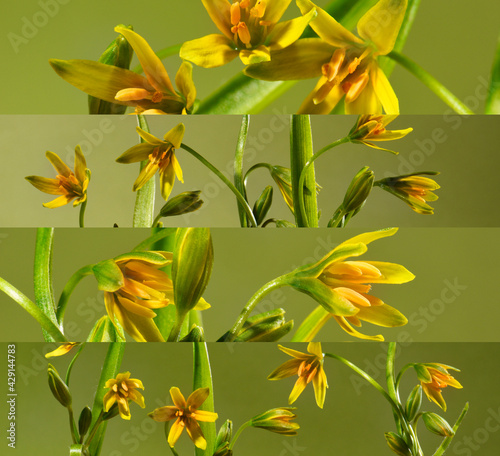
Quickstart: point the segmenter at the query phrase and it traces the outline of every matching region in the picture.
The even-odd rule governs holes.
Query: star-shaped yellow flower
[[[174,406],[166,406],[158,408],[149,414],[152,419],[159,422],[163,422],[176,420],[170,429],[168,437],[168,444],[173,448],[185,428],[196,447],[205,451],[207,444],[198,422],[215,422],[218,417],[217,413],[202,410],[198,410],[209,396],[209,388],[200,388],[196,390],[188,397],[187,402],[178,387],[171,387],[170,392]]]
[[[280,366],[271,373],[268,377],[269,380],[278,380],[295,375],[299,376],[289,397],[289,404],[295,402],[308,384],[312,381],[314,389],[317,405],[321,408],[323,407],[326,395],[326,390],[328,387],[326,375],[323,368],[324,356],[319,342],[310,342],[307,348],[308,354],[279,345],[279,349],[293,358]]]
[[[201,67],[210,68],[221,66],[231,61],[238,56],[245,65],[271,60],[271,52],[286,48],[299,38],[310,21],[316,14],[314,10],[300,17],[280,23],[278,23],[292,0],[246,0],[229,2],[228,0],[202,0],[204,6],[217,27],[223,34],[213,34],[184,43],[181,49],[180,57]]]
[[[439,407],[445,411],[447,407],[441,391],[448,386],[452,386],[454,388],[461,389],[462,385],[448,372],[450,370],[459,371],[459,369],[439,363],[426,363],[424,364],[417,364],[414,366],[420,381],[424,392],[429,400],[436,403]]]
[[[178,149],[181,145],[185,129],[184,125],[181,123],[165,134],[163,141],[138,127],[137,128],[138,134],[142,137],[145,142],[134,146],[122,154],[116,161],[123,164],[138,162],[145,160],[149,160],[148,164],[142,169],[134,184],[133,191],[140,189],[158,170],[160,175],[160,185],[163,198],[167,200],[172,190],[176,176],[183,183],[182,169],[175,155],[175,149]]]
[[[399,114],[399,102],[386,76],[378,64],[378,57],[385,55],[392,51],[406,12],[407,0],[381,0],[360,19],[357,25],[359,37],[347,30],[325,11],[318,7],[309,0],[296,0],[303,14],[308,14],[314,9],[317,13],[317,17],[311,21],[311,26],[319,37],[299,40],[287,48],[274,53],[270,62],[256,64],[244,69],[247,75],[255,78],[267,80],[294,80],[321,77],[315,88],[300,107],[299,113],[308,114],[325,114],[331,112],[345,95],[345,109],[347,114],[390,114]]]
[[[136,389],[145,389],[142,383],[139,379],[130,379],[130,372],[119,373],[116,378],[108,380],[105,385],[105,388],[109,388],[109,390],[103,398],[103,408],[105,412],[108,412],[115,403],[118,405],[119,413],[122,419],[130,420],[131,416],[129,405],[130,400],[136,403],[142,408],[145,408],[144,396]]]

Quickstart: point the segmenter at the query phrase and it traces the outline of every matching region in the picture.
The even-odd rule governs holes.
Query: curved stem
[[[78,284],[83,278],[93,273],[92,266],[91,264],[80,269],[76,272],[73,275],[68,281],[65,286],[61,295],[58,302],[56,314],[57,320],[60,324],[63,322],[65,311],[69,301],[71,295]]]
[[[425,85],[458,114],[465,115],[473,115],[474,113],[448,89],[431,75],[417,64],[404,55],[394,51],[393,51],[386,56],[397,62],[411,73]]]
[[[153,175],[153,178],[149,179],[137,192],[133,218],[133,227],[151,227],[153,222],[154,216],[155,194],[155,180]],[[143,131],[150,132],[146,117],[145,115],[139,114],[137,118],[139,126]],[[140,167],[141,171],[147,164],[149,160],[141,161]],[[141,143],[145,141],[141,137]]]
[[[444,440],[436,451],[433,456],[442,456],[445,452],[451,443],[452,440],[461,423],[468,411],[469,407],[469,403],[466,403],[461,413],[454,426],[453,427],[454,435],[446,438]]]
[[[74,365],[76,361],[85,347],[85,341],[80,347],[78,351],[70,363],[67,370],[65,380],[66,385],[69,387],[71,373]]]
[[[177,342],[179,339],[183,324],[186,317],[186,314],[185,314],[181,316],[177,315],[177,318],[175,323],[169,335],[167,342]]]
[[[386,363],[386,380],[389,394],[394,401],[400,405],[400,401],[395,384],[395,369],[394,365],[396,349],[396,342],[390,342],[388,348]]]
[[[237,190],[242,194],[245,199],[247,199],[245,184],[243,177],[243,165],[245,148],[248,131],[250,120],[250,115],[243,115],[235,153],[234,164],[234,184]],[[238,200],[237,202],[239,215],[240,219],[240,223],[241,227],[247,227],[248,223],[244,209]]]
[[[79,227],[82,228],[84,227],[84,222],[85,214],[87,203],[87,199],[81,204],[80,208],[79,219]]]
[[[302,218],[306,219],[306,214],[304,198],[304,184],[308,168],[322,155],[333,148],[348,142],[350,141],[349,137],[344,137],[324,147],[312,156],[305,164],[302,170],[300,175],[298,189],[299,208]]]
[[[103,421],[102,420],[104,412],[102,409],[97,419],[92,428],[86,441],[85,444],[88,447],[92,441],[96,434],[99,428]]]
[[[409,363],[402,368],[397,377],[396,380],[395,385],[396,391],[399,395],[399,388],[401,380],[403,375],[407,370],[415,365],[415,363]]]
[[[240,427],[237,431],[232,440],[229,446],[229,450],[232,450],[237,440],[243,431],[251,425],[251,421],[249,421],[240,426]]]
[[[257,169],[261,168],[265,168],[271,171],[272,167],[269,163],[258,163],[249,168],[248,170],[245,174],[244,179],[245,186],[247,184],[247,180],[250,174]]]
[[[257,227],[257,223],[253,214],[252,210],[243,196],[229,180],[214,166],[203,157],[194,150],[185,144],[181,144],[181,148],[191,154],[221,179],[226,185],[235,195],[238,200],[242,206],[253,227]]]
[[[142,251],[147,250],[147,246],[148,247],[163,239],[167,237],[175,234],[178,228],[160,228],[152,235],[139,244],[135,247],[134,247],[133,251]]]
[[[70,404],[67,408],[69,416],[69,422],[73,444],[75,444],[79,442],[79,437],[74,418],[73,411],[73,410]]]
[[[0,278],[0,289],[16,302],[32,316],[36,319],[45,332],[50,335],[54,341],[59,342],[68,342],[68,341],[61,331],[59,327],[50,320],[34,303],[21,292],[2,278]]]
[[[287,281],[286,276],[281,276],[269,282],[262,287],[253,295],[244,308],[233,326],[224,339],[225,342],[229,342],[234,341],[244,324],[255,307],[267,294],[276,289],[287,285]]]
[[[162,60],[168,57],[179,54],[182,43],[176,45],[170,46],[160,50],[159,51],[155,53],[157,57],[161,60]],[[138,74],[142,74],[144,71],[141,65],[139,63],[137,66],[132,69],[132,71]]]

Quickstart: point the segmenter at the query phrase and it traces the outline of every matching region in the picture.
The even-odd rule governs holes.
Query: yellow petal
[[[146,142],[152,145],[156,146],[160,146],[164,145],[164,141],[147,132],[139,127],[136,127],[136,130],[140,137]]]
[[[230,3],[226,0],[201,0],[204,6],[210,16],[212,20],[220,31],[229,38],[232,38],[233,35],[231,31],[230,12]]]
[[[179,417],[172,426],[169,432],[168,439],[168,443],[170,447],[174,447],[182,432],[184,428],[184,423]]]
[[[205,310],[211,307],[211,305],[203,298],[201,298],[198,302],[194,308],[194,310]]]
[[[133,187],[133,191],[137,191],[139,189],[151,178],[152,178],[158,169],[158,165],[150,162],[142,169],[138,177],[135,182]]]
[[[294,19],[277,24],[273,29],[269,37],[269,46],[272,51],[274,51],[285,48],[298,40],[307,26],[316,15],[317,14],[315,9],[311,9],[307,14]]]
[[[206,449],[207,443],[204,437],[200,427],[198,423],[193,419],[191,418],[187,420],[186,427],[187,432],[189,436],[197,448],[204,450]]]
[[[112,406],[116,401],[116,397],[114,392],[112,391],[108,391],[104,397],[103,400],[103,407],[105,412],[109,411]],[[106,383],[106,387],[110,388],[108,387]]]
[[[301,376],[302,377],[299,377],[295,384],[289,397],[289,404],[290,404],[294,403],[303,391],[307,385],[307,381],[306,378]]]
[[[183,137],[185,132],[185,128],[184,124],[180,123],[165,134],[164,139],[164,141],[170,143],[175,149],[179,149],[182,143]]]
[[[85,179],[85,171],[87,167],[85,158],[79,145],[77,145],[75,149],[75,164],[74,168],[75,172],[75,175],[78,181],[82,184]]]
[[[318,36],[333,46],[338,47],[343,47],[351,45],[354,43],[362,44],[362,41],[339,23],[325,11],[317,6],[309,0],[297,0],[297,5],[300,9],[303,15],[309,13],[311,9],[316,9],[317,13],[317,17],[311,22],[311,26]]]
[[[384,341],[384,339],[382,335],[370,336],[360,333],[354,329],[352,327],[343,317],[334,316],[335,319],[342,329],[345,331],[350,335],[358,338],[367,340]]]
[[[404,326],[408,321],[404,315],[396,309],[386,304],[365,308],[361,308],[359,313],[355,316],[360,320],[368,322],[379,326],[388,327],[395,327]]]
[[[154,420],[158,422],[164,422],[169,421],[175,418],[176,418],[176,413],[178,412],[178,408],[174,406],[165,406],[156,409],[148,415]]]
[[[172,85],[166,69],[161,61],[151,48],[144,38],[132,30],[117,26],[119,27],[115,27],[115,31],[124,35],[127,40],[134,50],[138,58],[146,76],[150,84],[159,91],[164,92],[170,92],[171,94],[175,94],[175,90]]]
[[[307,348],[308,352],[318,357],[319,358],[323,358],[323,354],[320,342],[310,342]]]
[[[137,404],[142,408],[145,408],[145,401],[143,395],[139,392],[135,390],[130,390],[129,393],[129,398]]]
[[[186,408],[186,401],[179,388],[177,387],[171,387],[170,389],[170,393],[172,400],[176,407],[181,408]]]
[[[180,52],[180,57],[201,67],[206,68],[212,68],[221,66],[228,63],[238,56],[239,51],[234,48],[234,45],[230,39],[223,35],[213,34],[194,40],[185,42],[182,46]]]
[[[248,65],[260,63],[265,62],[269,62],[271,59],[270,49],[266,46],[259,46],[258,48],[250,50],[240,50],[239,56],[241,60],[244,65]]]
[[[69,195],[63,195],[47,203],[44,203],[43,206],[49,208],[56,208],[61,207],[69,203],[75,196]]]
[[[45,357],[48,358],[62,356],[66,354],[70,351],[77,345],[80,343],[74,342],[68,342],[70,343],[65,343],[61,344],[58,348],[46,354]]]
[[[375,267],[380,271],[381,275],[380,277],[374,277],[355,279],[357,278],[352,279],[352,282],[367,283],[382,283],[399,284],[406,283],[414,279],[415,275],[413,274],[404,267],[398,264],[385,262],[371,261],[365,262]]]
[[[60,195],[63,191],[60,187],[58,179],[52,179],[39,176],[27,176],[25,179],[29,182],[36,188],[41,191],[45,193],[56,195]]]
[[[196,99],[196,88],[193,81],[192,72],[193,69],[191,64],[187,62],[183,62],[180,67],[176,75],[175,82],[178,89],[185,98],[186,100],[186,108],[189,109],[192,107]]]
[[[116,159],[116,162],[124,164],[139,162],[148,159],[149,155],[154,151],[155,146],[148,143],[141,143],[131,147]]]
[[[362,243],[367,245],[372,242],[379,239],[386,237],[393,236],[398,230],[398,228],[388,228],[372,232],[364,233],[349,239],[344,242],[337,247],[343,246],[349,244],[353,244]]]
[[[141,342],[164,342],[164,339],[159,331],[157,326],[151,318],[146,318],[129,312],[124,308],[117,306],[115,308],[115,313],[124,330],[136,341]]]
[[[345,94],[340,86],[335,86],[321,103],[317,104],[314,101],[317,91],[327,81],[327,77],[321,77],[317,85],[304,101],[298,111],[298,114],[329,114],[336,106],[344,96]]]
[[[278,345],[278,347],[281,351],[294,358],[302,360],[310,358],[309,357],[309,355],[305,353],[280,345]]]
[[[379,54],[385,55],[392,51],[405,16],[408,0],[379,0],[360,20],[357,26],[359,35],[366,41],[374,43],[377,48]]]
[[[177,179],[183,183],[183,175],[182,170],[174,152],[172,150],[171,157],[171,163],[175,172]]]
[[[187,401],[187,407],[193,407],[194,409],[198,409],[205,401],[208,397],[210,393],[210,389],[208,387],[206,388],[199,388],[192,393],[191,394],[188,398]]]
[[[70,168],[62,161],[58,155],[50,151],[47,151],[46,154],[47,159],[49,160],[52,165],[56,170],[58,174],[67,177],[72,173]]]
[[[312,380],[315,394],[315,397],[318,407],[323,408],[324,403],[326,395],[327,386],[328,388],[326,375],[322,366],[321,366]]]
[[[175,180],[175,171],[173,166],[170,163],[160,174],[160,187],[162,196],[166,202],[173,188]]]
[[[266,10],[262,20],[275,24],[279,21],[290,4],[292,0],[267,0]]]
[[[268,377],[268,380],[278,380],[292,376],[297,375],[299,367],[303,361],[295,358],[287,361],[274,370]]]
[[[218,419],[218,415],[217,413],[201,410],[197,410],[195,413],[194,417],[197,421],[206,422],[214,422]]]
[[[373,135],[369,137],[370,141],[388,141],[401,139],[413,131],[413,128],[407,128],[409,129],[399,130],[387,130],[377,135]]]
[[[157,315],[153,311],[146,307],[142,306],[138,303],[124,297],[118,296],[118,300],[121,305],[128,311],[137,315],[142,316],[146,318],[153,318]]]
[[[373,64],[370,73],[370,80],[373,86],[374,92],[375,92],[383,107],[386,114],[399,114],[399,104],[398,99],[387,77],[377,64]]]
[[[382,105],[374,89],[371,77],[367,84],[365,87],[354,101],[348,102],[346,100],[345,107],[345,114],[382,114]]]

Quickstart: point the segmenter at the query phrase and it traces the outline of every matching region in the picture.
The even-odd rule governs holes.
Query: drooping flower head
[[[279,407],[267,411],[255,417],[250,421],[250,425],[253,427],[267,430],[271,432],[277,433],[282,435],[291,436],[297,435],[297,432],[300,427],[299,424],[292,422],[297,416],[294,412],[296,408],[290,407]]]
[[[271,60],[271,52],[277,50],[285,48],[297,40],[316,13],[312,11],[305,15],[289,21],[278,23],[280,19],[290,4],[291,0],[246,0],[229,2],[228,0],[202,0],[204,6],[217,27],[223,34],[213,34],[184,43],[181,49],[180,55],[182,59],[192,62],[199,66],[207,68],[219,67],[231,61],[238,56],[245,65]]]
[[[349,257],[361,255],[367,251],[367,245],[374,240],[393,235],[397,232],[397,228],[383,230],[361,234],[342,243],[318,262],[302,267],[291,273],[293,277],[289,283],[292,287],[314,298],[322,307],[315,310],[311,316],[314,322],[313,329],[309,330],[308,340],[313,337],[330,318],[334,318],[344,331],[355,337],[374,340],[384,340],[383,335],[369,336],[356,331],[351,325],[360,327],[362,321],[386,327],[400,326],[407,323],[407,319],[396,309],[386,304],[378,298],[369,294],[372,283],[401,284],[413,280],[415,276],[405,268],[398,264],[376,261],[350,261]]]
[[[137,390],[145,388],[140,380],[130,378],[130,372],[119,373],[116,378],[107,380],[105,387],[109,389],[103,399],[103,409],[107,413],[116,402],[121,418],[129,421],[131,417],[129,402],[132,401],[138,404],[141,408],[145,408],[144,396]]]
[[[73,205],[75,207],[85,202],[87,198],[87,189],[90,179],[90,172],[87,168],[85,158],[79,145],[75,147],[75,163],[74,172],[63,162],[57,154],[47,151],[46,156],[58,174],[55,178],[46,178],[39,176],[27,176],[26,178],[34,187],[43,192],[54,195],[62,195],[48,203],[44,203],[43,206],[49,208],[56,208],[67,204],[74,200]]]
[[[440,408],[446,411],[447,406],[442,394],[442,390],[448,386],[452,386],[454,388],[461,389],[462,385],[448,372],[450,370],[459,371],[459,369],[439,363],[425,363],[420,364],[415,364],[414,367],[416,371],[424,392],[429,400],[436,403]]]
[[[191,112],[196,98],[196,90],[192,77],[192,65],[186,62],[182,63],[176,75],[175,82],[178,92],[175,89],[162,62],[156,55],[144,38],[132,30],[124,27],[116,27],[115,31],[123,35],[127,40],[134,50],[144,71],[145,77],[129,70],[88,60],[71,60],[67,61],[52,59],[49,62],[58,75],[79,89],[96,98],[112,103],[135,107],[137,113],[150,114],[185,114]]]
[[[422,176],[429,175],[438,175],[438,172],[419,172],[405,175],[386,178],[376,182],[375,185],[392,194],[399,198],[409,205],[412,210],[420,214],[434,214],[434,208],[427,204],[427,201],[436,201],[439,197],[433,192],[441,187],[433,179]]]
[[[294,403],[310,382],[312,382],[315,394],[316,402],[319,407],[323,408],[326,395],[326,388],[328,388],[326,375],[323,368],[324,356],[319,342],[309,342],[307,349],[308,353],[304,353],[279,345],[278,348],[285,353],[293,358],[280,366],[271,373],[268,377],[269,380],[278,380],[298,374],[298,378],[289,397],[289,404]]]
[[[194,391],[186,400],[180,391],[178,387],[171,387],[170,392],[174,406],[166,406],[158,408],[149,414],[152,419],[158,422],[164,422],[176,419],[169,432],[168,439],[169,446],[173,448],[185,428],[196,447],[205,451],[207,444],[198,422],[215,422],[218,417],[217,413],[201,410],[199,409],[208,397],[210,392],[208,388],[200,388]]]
[[[161,191],[163,198],[167,200],[172,190],[176,176],[183,183],[183,177],[182,170],[175,154],[175,149],[178,149],[181,145],[185,129],[184,125],[181,123],[164,135],[164,139],[162,140],[143,130],[137,126],[137,133],[143,138],[144,142],[134,146],[129,149],[115,160],[119,163],[133,163],[148,160],[147,164],[141,171],[133,186],[134,191],[140,189],[159,170]]]
[[[284,80],[305,79],[321,76],[317,85],[301,106],[298,113],[309,114],[318,114],[329,113],[345,95],[345,109],[347,114],[390,114],[399,114],[399,102],[385,74],[379,66],[377,58],[392,51],[406,12],[407,0],[381,0],[360,19],[357,25],[359,37],[347,30],[325,11],[318,7],[309,0],[296,0],[303,14],[308,14],[314,9],[318,15],[311,22],[311,26],[319,37],[299,40],[287,48],[273,53],[271,61],[250,66],[244,72],[249,76],[266,80]]]

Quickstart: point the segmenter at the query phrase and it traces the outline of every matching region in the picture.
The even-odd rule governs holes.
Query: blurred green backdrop
[[[199,0],[169,1],[158,2],[150,0],[140,2],[109,0],[105,2],[97,0],[27,0],[10,4],[0,19],[0,26],[4,33],[0,49],[7,70],[3,72],[1,93],[2,101],[0,112],[6,114],[85,114],[87,109],[86,96],[55,75],[48,63],[49,58],[96,60],[115,36],[113,29],[119,23],[132,24],[137,32],[145,37],[152,47],[157,50],[212,33],[218,32]],[[500,14],[500,4],[489,0],[457,0],[453,2],[423,1],[404,52],[429,71],[476,112],[482,112],[498,35],[498,18]],[[444,114],[450,109],[403,68],[397,68],[391,79],[400,100],[402,113]],[[194,78],[201,100],[242,69],[242,63],[236,60],[224,67],[210,70],[195,68]],[[281,112],[294,113],[315,83],[312,79],[301,82],[276,102],[267,108],[267,113],[277,109]],[[166,60],[167,69],[172,79],[181,61],[177,56]],[[299,14],[298,8],[292,3],[284,18],[293,18]],[[319,6],[328,5],[328,0],[316,0]]]
[[[297,437],[287,437],[256,429],[245,430],[235,447],[235,454],[240,456],[269,455],[300,455],[304,456],[340,454],[348,456],[366,454],[387,456],[391,454],[382,433],[395,430],[392,414],[387,403],[378,392],[343,365],[327,358],[325,365],[329,386],[323,411],[316,406],[311,385],[295,403],[301,428]],[[496,456],[500,442],[500,394],[497,386],[500,380],[500,366],[495,360],[500,356],[499,344],[417,344],[403,346],[396,360],[396,371],[409,362],[441,362],[460,368],[462,372],[453,374],[465,388],[459,390],[449,387],[442,392],[449,408],[446,414],[424,397],[423,410],[436,412],[453,424],[467,401],[471,408],[446,454]],[[132,419],[128,422],[116,417],[109,423],[102,456],[149,455],[169,454],[161,424],[156,424],[146,414],[159,406],[171,404],[168,390],[175,385],[186,395],[192,391],[192,350],[190,344],[129,344],[126,348],[120,372],[130,371],[133,378],[141,378],[145,387],[146,409],[131,404]],[[285,406],[296,377],[270,383],[266,378],[272,370],[289,358],[273,344],[209,344],[214,384],[215,410],[220,415],[216,425],[220,427],[227,418],[232,419],[236,429],[251,417],[274,407]],[[54,348],[53,344],[17,344],[17,455],[67,456],[70,440],[66,412],[52,396],[47,384],[45,353]],[[70,385],[76,413],[92,402],[107,344],[89,344],[75,364]],[[387,345],[378,344],[323,344],[323,351],[337,354],[346,358],[368,372],[381,384],[385,383],[384,361]],[[441,441],[420,423],[419,433],[425,454],[431,454]],[[401,394],[404,399],[418,381],[414,372],[410,369],[403,378]],[[184,432],[176,447],[180,455],[193,454],[191,442]],[[72,355],[51,360],[60,373],[64,373]],[[306,344],[295,344],[297,349],[305,352]],[[7,383],[4,369],[0,377]],[[1,411],[6,414],[4,400]],[[2,344],[3,354],[8,349]]]
[[[386,261],[403,265],[416,275],[416,279],[404,285],[375,285],[371,293],[403,312],[410,321],[405,327],[390,329],[364,324],[361,331],[368,334],[383,334],[387,340],[443,341],[458,342],[499,341],[498,323],[500,314],[496,292],[497,279],[500,274],[498,228],[438,229],[402,228],[396,235],[370,244],[369,249],[360,259]],[[219,228],[212,231],[215,256],[212,276],[204,296],[213,307],[203,312],[207,340],[215,341],[231,327],[245,304],[258,289],[271,280],[298,267],[318,260],[340,243],[363,231],[358,229],[334,230],[248,230]],[[72,274],[80,268],[130,251],[150,234],[147,229],[55,229],[53,274],[55,293],[57,298]],[[5,229],[0,231],[1,239],[0,275],[33,299],[32,271],[35,236],[35,229]],[[102,296],[93,277],[87,277],[79,285],[72,297],[65,317],[66,335],[71,340],[85,340],[94,322],[105,313]],[[4,313],[0,326],[1,340],[42,341],[41,331],[34,319],[3,293],[0,300]],[[280,307],[286,310],[287,318],[295,321],[296,327],[318,305],[313,299],[290,288],[282,288],[268,295],[255,309],[260,312]],[[331,320],[318,335],[320,341],[354,341]]]
[[[378,144],[401,153],[397,156],[356,144],[343,145],[326,153],[316,163],[317,181],[323,188],[318,197],[322,214],[321,225],[325,226],[340,203],[353,176],[366,164],[374,170],[377,178],[420,171],[441,171],[436,179],[442,188],[438,190],[439,200],[431,204],[436,210],[433,216],[416,214],[399,199],[379,189],[375,188],[361,213],[349,223],[353,227],[402,226],[500,226],[500,215],[497,206],[500,131],[498,118],[494,116],[463,117],[459,116],[401,116],[389,125],[390,129],[415,128],[411,134],[400,140]],[[132,116],[111,117],[73,116],[2,116],[0,132],[0,150],[4,163],[0,170],[0,226],[77,226],[79,210],[70,205],[56,209],[46,209],[41,204],[53,198],[37,190],[23,179],[29,174],[55,178],[55,171],[45,156],[45,150],[52,150],[71,165],[74,160],[74,147],[80,143],[92,173],[88,196],[89,200],[86,216],[86,226],[111,227],[115,222],[121,227],[131,226],[135,197],[131,187],[138,174],[138,164],[122,165],[113,161],[123,152],[139,141],[135,131],[136,121]],[[235,197],[223,183],[199,162],[181,149],[176,154],[184,171],[185,184],[176,181],[172,195],[191,190],[201,190],[204,206],[195,213],[163,220],[167,226],[239,226]],[[152,116],[149,121],[152,133],[161,137],[181,120],[186,126],[185,143],[206,157],[232,181],[234,153],[241,121],[241,116],[165,117]],[[245,171],[260,161],[289,167],[289,117],[260,115],[251,117],[245,160]],[[312,125],[315,151],[346,135],[355,123],[356,116],[313,116]],[[251,175],[248,182],[248,195],[251,207],[265,186],[274,184],[267,170],[261,169]],[[293,221],[293,217],[275,185],[274,203],[268,217]],[[158,189],[156,205],[158,211],[164,203]]]

